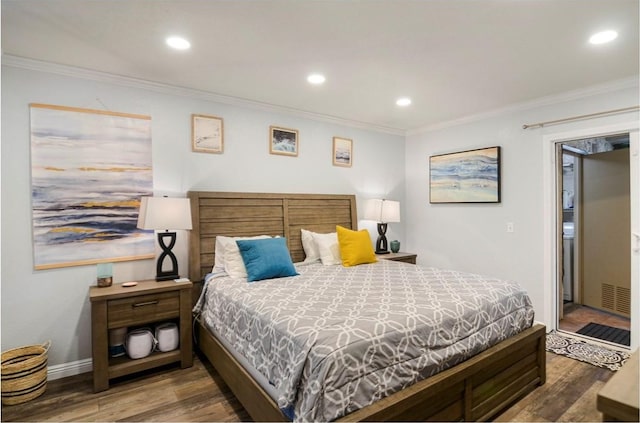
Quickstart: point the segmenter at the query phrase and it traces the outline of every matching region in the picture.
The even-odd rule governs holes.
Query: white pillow
[[[309,231],[301,228],[301,238],[303,249],[305,253],[305,259],[302,263],[310,263],[315,262],[321,260],[319,251],[317,246],[313,238],[314,232]]]
[[[326,234],[312,233],[312,236],[316,244],[323,265],[333,265],[342,264],[338,240],[336,232]]]
[[[236,242],[238,240],[262,239],[271,238],[269,235],[260,235],[262,236],[246,237],[236,237],[216,236],[215,256],[215,262],[213,272],[222,270],[232,277],[237,278],[247,278],[247,272],[243,260]],[[219,251],[221,252],[220,257],[219,256]]]
[[[224,245],[220,238],[226,238],[228,237],[218,236],[216,237],[214,253],[215,254],[214,259],[214,265],[212,269],[211,273],[220,273],[224,272]]]

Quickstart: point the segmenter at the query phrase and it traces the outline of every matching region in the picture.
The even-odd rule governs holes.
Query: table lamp
[[[372,199],[367,202],[365,213],[365,219],[378,222],[377,225],[377,230],[379,235],[376,242],[376,254],[388,254],[386,234],[387,224],[391,222],[400,222],[400,209],[399,202],[382,199]]]
[[[175,279],[179,278],[178,265],[176,257],[171,250],[175,246],[176,240],[176,232],[171,232],[168,230],[188,230],[192,229],[190,202],[188,198],[170,198],[165,196],[163,197],[141,197],[141,203],[137,226],[140,229],[152,229],[165,232],[158,232],[158,242],[162,250],[162,252],[157,260],[156,281],[161,281]],[[168,258],[171,262],[171,266],[168,270],[163,270],[163,262]]]

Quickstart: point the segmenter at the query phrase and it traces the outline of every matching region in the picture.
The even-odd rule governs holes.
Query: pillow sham
[[[247,274],[246,269],[239,251],[236,241],[241,240],[268,239],[272,237],[265,235],[259,235],[261,236],[247,237],[235,237],[217,236],[216,238],[215,261],[212,273],[222,270],[230,276],[236,278],[246,278]],[[220,264],[218,258],[222,260]],[[219,249],[221,253],[219,257]]]
[[[336,265],[341,263],[340,251],[336,232],[328,233],[327,234],[313,233],[312,234],[313,239],[318,249],[321,261],[323,265]]]
[[[364,229],[358,231],[354,231],[337,225],[336,229],[342,263],[346,267],[355,266],[360,264],[373,263],[377,262],[377,258],[373,249],[371,239],[368,230]]]
[[[224,247],[221,238],[226,238],[221,236],[216,236],[214,251],[214,264],[211,273],[219,273],[224,272]]]
[[[298,275],[298,274],[292,262],[289,251],[286,244],[286,239],[282,237],[274,238],[250,240],[238,240],[237,243],[243,261],[246,268],[248,282]]]
[[[303,263],[310,263],[320,261],[320,255],[316,244],[313,238],[314,232],[303,229],[301,229],[301,238],[303,249],[305,254],[305,258]]]

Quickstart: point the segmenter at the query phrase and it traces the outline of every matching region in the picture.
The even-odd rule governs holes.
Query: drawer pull
[[[156,300],[152,301],[144,302],[132,304],[132,307],[139,307],[151,305],[155,305],[158,304],[158,300]]]

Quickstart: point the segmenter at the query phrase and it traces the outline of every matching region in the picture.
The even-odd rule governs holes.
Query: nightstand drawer
[[[115,328],[147,323],[164,319],[174,318],[179,316],[180,308],[180,295],[179,291],[167,292],[136,296],[122,299],[109,300],[107,308],[108,320],[108,328]]]

